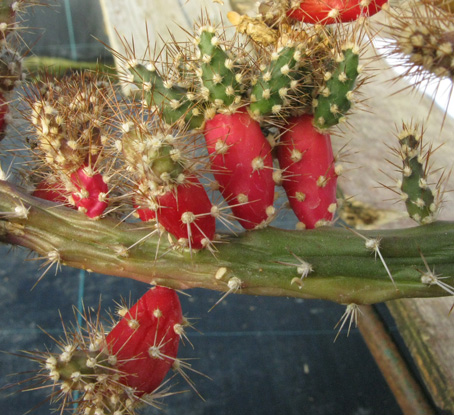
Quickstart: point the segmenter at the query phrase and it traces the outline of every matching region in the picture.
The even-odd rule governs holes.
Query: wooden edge
[[[434,402],[441,409],[454,413],[454,315],[448,315],[454,301],[453,297],[435,299],[409,299],[393,301],[387,304],[405,343]]]

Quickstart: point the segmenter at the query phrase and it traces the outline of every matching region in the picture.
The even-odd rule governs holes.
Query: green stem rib
[[[392,284],[380,260],[371,251],[366,249],[364,238],[344,228],[324,228],[302,231],[292,231],[269,228],[228,237],[228,243],[219,244],[215,255],[206,250],[192,253],[171,251],[166,237],[151,236],[124,253],[120,248],[130,247],[152,231],[142,224],[120,223],[114,219],[91,220],[75,211],[49,203],[26,194],[8,182],[0,181],[0,242],[23,246],[45,257],[57,251],[63,265],[182,289],[199,287],[227,292],[229,280],[234,276],[242,282],[240,292],[245,294],[327,299],[340,303],[370,304],[404,297],[435,297],[449,294],[437,285],[429,286],[421,282],[421,273],[426,270],[421,254],[436,274],[447,278],[441,280],[447,284],[454,285],[454,222],[440,222],[408,229],[361,232],[365,238],[381,238],[380,249],[397,285]],[[299,276],[297,272],[298,261],[297,257],[311,264],[313,271],[299,285],[291,282]],[[16,207],[29,208],[27,218],[12,217]]]

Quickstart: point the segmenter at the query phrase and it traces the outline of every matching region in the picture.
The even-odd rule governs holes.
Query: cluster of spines
[[[11,91],[24,80],[24,75],[22,65],[22,56],[16,51],[16,47],[12,46],[16,38],[13,34],[17,27],[16,15],[27,2],[24,0],[3,0],[0,5],[0,142],[4,137],[7,125],[11,122],[11,118],[9,110],[9,101],[11,101]]]
[[[434,191],[429,187],[428,180],[429,161],[430,149],[426,152],[423,145],[422,138],[422,134],[417,131],[417,128],[408,127],[404,125],[402,132],[398,136],[400,148],[398,149],[398,153],[402,161],[402,177],[398,184],[402,198],[405,202],[406,208],[408,213],[411,218],[420,224],[426,224],[434,221],[439,209],[439,203],[440,189],[438,188]]]
[[[251,102],[250,107],[251,112],[255,117],[259,117],[271,114],[280,114],[283,110],[283,108],[289,106],[290,102],[289,96],[297,90],[299,83],[299,78],[297,70],[302,56],[301,48],[298,46],[288,45],[272,53],[269,63],[262,64],[260,68],[261,72],[252,89],[250,98]]]
[[[454,80],[454,66],[453,62],[454,44],[454,36],[453,32],[447,32],[441,27],[429,27],[421,25],[409,24],[400,34],[397,40],[398,48],[401,53],[405,54],[412,63],[432,73],[438,77],[447,77]]]
[[[129,170],[135,175],[138,182],[146,182],[151,183],[151,188],[155,189],[159,186],[167,186],[168,191],[173,183],[175,185],[183,183],[185,179],[184,173],[190,162],[185,153],[178,144],[183,139],[170,130],[167,132],[155,128],[151,128],[145,123],[138,125],[131,121],[122,125],[123,134],[121,140],[121,147],[123,152],[124,158]]]
[[[110,84],[101,81],[86,73],[83,77],[77,76],[57,82],[44,82],[27,96],[23,97],[31,108],[30,120],[33,127],[34,139],[30,141],[32,152],[39,165],[32,179],[36,181],[38,196],[54,201],[66,200],[67,204],[74,206],[91,218],[98,218],[107,207],[109,190],[106,182],[110,179],[108,172],[112,166],[112,162],[109,158],[106,145],[110,131],[110,109],[108,103],[108,97],[113,91]],[[61,192],[61,197],[55,198],[53,192]]]
[[[435,2],[410,3],[409,8],[396,8],[389,11],[393,23],[390,27],[390,35],[395,41],[395,46],[389,49],[391,54],[405,55],[408,60],[408,73],[414,75],[423,72],[429,73],[436,77],[454,79],[454,66],[453,62],[454,46],[454,34],[453,30],[454,16],[449,7],[443,7],[443,2]]]
[[[337,54],[335,66],[333,70],[324,72],[324,79],[325,83],[319,89],[318,93],[313,101],[314,113],[314,125],[321,130],[327,129],[341,122],[345,117],[346,113],[350,110],[353,96],[353,91],[355,87],[355,83],[359,73],[359,53],[358,46],[353,44],[348,44]]]

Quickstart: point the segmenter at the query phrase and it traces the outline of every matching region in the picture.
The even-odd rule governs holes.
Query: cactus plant
[[[354,92],[364,84],[359,78],[368,16],[377,12],[384,2],[368,4],[354,2],[326,4],[305,1],[289,11],[285,1],[261,6],[261,13],[253,17],[230,16],[238,33],[232,37],[202,19],[186,43],[169,42],[163,47],[170,62],[162,62],[158,56],[142,59],[117,53],[126,64],[128,76],[119,75],[137,88],[133,96],[120,98],[118,85],[97,73],[82,73],[55,80],[48,76],[27,85],[20,97],[20,110],[28,127],[27,138],[21,137],[26,170],[22,169],[18,184],[7,180],[9,175],[0,169],[0,241],[34,250],[48,264],[64,265],[156,284],[131,310],[124,310],[123,318],[107,335],[99,321],[88,321],[88,334],[77,330],[62,343],[59,355],[41,354],[40,360],[47,379],[62,389],[51,397],[59,400],[62,413],[72,402],[71,394],[76,390],[83,393],[77,414],[135,414],[139,401],[156,392],[171,366],[178,372],[184,365],[176,356],[184,322],[175,289],[203,288],[231,293],[325,299],[348,306],[340,326],[344,327],[350,315],[355,322],[359,306],[408,297],[436,297],[454,294],[453,223],[435,220],[441,204],[441,179],[430,191],[429,156],[415,129],[405,127],[399,138],[400,177],[396,192],[404,199],[408,215],[420,225],[414,228],[360,231],[327,225],[336,220],[337,177],[342,169],[336,167],[331,143],[342,132],[336,126],[348,117]],[[425,14],[412,13],[417,24],[407,28],[408,16],[397,9],[389,14],[397,23],[393,51],[406,54],[411,65],[431,77],[452,77],[452,12],[436,5],[427,5],[428,11],[451,20],[433,19],[427,28]],[[0,127],[3,131],[9,93],[22,79],[21,55],[10,48],[6,29],[6,44],[1,47]],[[288,202],[300,222],[295,231],[268,227],[279,211],[275,206],[275,182],[284,187]],[[247,231],[237,234],[217,234],[224,209],[217,201],[222,195],[230,209],[223,219],[238,221]],[[13,28],[11,2],[1,3],[0,16],[8,28]],[[359,18],[354,30],[346,29],[342,23]],[[336,24],[334,29],[310,23]],[[0,152],[8,145],[3,140]]]

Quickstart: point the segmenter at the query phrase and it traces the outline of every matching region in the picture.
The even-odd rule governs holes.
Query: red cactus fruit
[[[145,222],[151,221],[156,219],[156,212],[153,210],[146,208],[142,208],[138,206],[134,206],[139,217],[139,219]]]
[[[173,289],[157,286],[146,292],[139,300],[114,327],[106,337],[107,346],[110,353],[116,356],[119,370],[125,375],[121,382],[135,389],[135,394],[139,396],[153,392],[161,383],[174,362],[177,355],[183,320],[181,306],[177,293]]]
[[[96,218],[100,216],[108,206],[107,199],[108,188],[101,173],[97,173],[87,166],[81,166],[78,170],[71,174],[71,183],[77,188],[77,192],[73,192],[71,196],[72,196],[75,205],[79,210],[84,212],[89,218]]]
[[[0,142],[5,136],[5,132],[7,127],[9,115],[9,106],[7,101],[5,97],[1,92],[0,94]]]
[[[65,196],[69,194],[62,185],[56,182],[52,182],[48,180],[44,180],[39,182],[36,187],[32,195],[39,198],[54,202],[66,204],[68,203],[67,196]]]
[[[318,133],[312,123],[313,115],[304,115],[290,120],[288,130],[282,135],[277,155],[281,169],[285,172],[286,179],[282,183],[292,208],[298,218],[307,228],[311,229],[332,220],[336,206],[336,193],[337,177],[334,167],[334,158],[329,134]]]
[[[357,20],[361,15],[370,16],[375,15],[388,0],[303,0],[299,7],[291,9],[288,13],[289,17],[308,23],[313,23],[330,24],[342,22],[349,22]]]
[[[156,214],[158,222],[170,233],[179,239],[187,240],[188,244],[191,249],[201,249],[205,247],[214,239],[215,229],[215,219],[211,214],[211,209],[212,205],[206,192],[199,180],[193,176],[186,177],[185,183],[177,186],[176,189],[168,191],[164,194],[157,197],[156,199],[158,207]]]
[[[270,144],[265,138],[258,122],[251,118],[247,111],[243,110],[230,115],[218,114],[212,119],[206,122],[204,133],[208,151],[211,157],[211,165],[215,178],[219,182],[221,192],[231,208],[234,215],[245,229],[252,229],[267,222],[273,213],[274,187],[271,148]]]
[[[178,239],[180,243],[184,240],[184,245],[188,245],[192,249],[201,249],[207,247],[214,238],[215,230],[215,219],[211,212],[212,205],[204,188],[198,179],[193,176],[188,176],[183,184],[181,184],[161,195],[156,196],[153,201],[158,207],[154,210],[140,206],[136,206],[136,211],[139,217],[143,221],[156,220],[161,225],[170,233]]]

